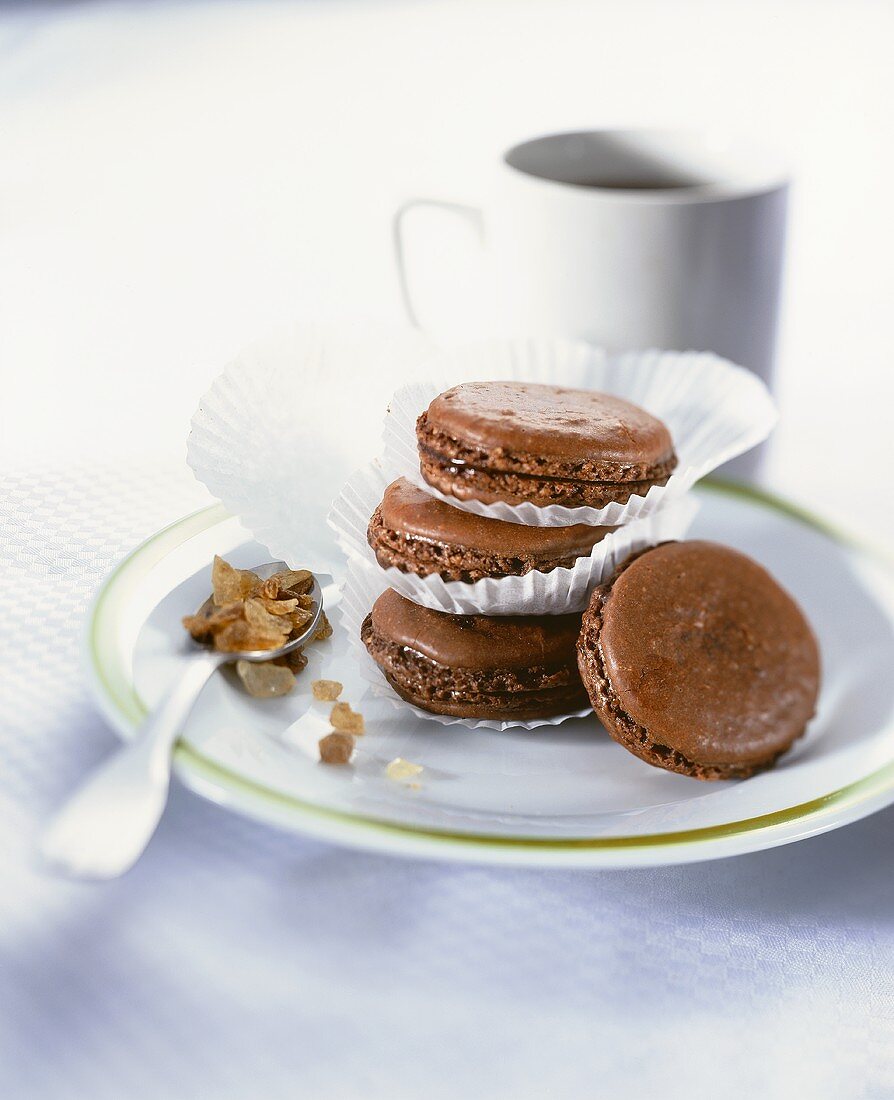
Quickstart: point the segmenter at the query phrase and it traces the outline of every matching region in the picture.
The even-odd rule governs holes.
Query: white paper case
[[[688,494],[654,513],[624,525],[595,545],[590,555],[578,559],[572,567],[557,568],[547,573],[534,571],[519,577],[487,578],[474,582],[445,581],[437,575],[423,577],[394,568],[381,569],[365,536],[370,517],[378,505],[389,482],[379,463],[374,462],[356,473],[345,486],[330,511],[329,521],[340,547],[347,556],[358,558],[383,575],[385,583],[416,603],[451,614],[559,614],[584,610],[592,588],[612,576],[617,565],[632,553],[663,541],[684,538],[698,508],[698,502]]]
[[[381,417],[396,385],[414,375],[431,354],[431,343],[414,334],[383,332],[366,324],[344,321],[338,328],[300,325],[245,348],[213,382],[192,419],[186,457],[196,476],[276,559],[330,573],[339,555],[325,518],[333,500],[350,473],[379,451]]]
[[[610,355],[585,343],[560,340],[496,340],[466,348],[442,351],[430,363],[431,379],[402,386],[393,396],[385,422],[383,463],[390,480],[402,475],[437,498],[469,511],[500,520],[544,526],[623,524],[651,515],[661,506],[684,493],[710,471],[766,439],[778,416],[767,389],[756,375],[710,353],[651,351]],[[420,472],[415,431],[416,419],[438,394],[462,382],[507,379],[546,383],[609,393],[630,400],[663,420],[671,433],[679,464],[664,486],[652,486],[645,495],[633,495],[626,504],[611,503],[603,508],[501,503],[489,504],[447,496],[425,482]]]
[[[472,729],[483,728],[497,730],[513,728],[533,729],[543,726],[555,726],[573,717],[583,717],[592,713],[590,706],[571,713],[541,719],[500,721],[487,719],[473,719],[434,714],[416,707],[401,699],[386,681],[382,672],[370,656],[360,638],[361,625],[376,599],[389,585],[384,572],[353,556],[349,560],[346,580],[338,610],[341,626],[347,633],[347,637],[361,675],[370,685],[375,696],[386,700],[398,708],[408,709],[419,718],[445,725],[462,725]]]

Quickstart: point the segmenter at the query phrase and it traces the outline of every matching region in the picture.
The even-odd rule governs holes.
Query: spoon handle
[[[44,833],[40,847],[43,858],[56,869],[77,877],[107,879],[117,877],[133,866],[152,837],[165,806],[169,788],[172,749],[185,720],[207,680],[223,659],[215,652],[197,652],[189,661],[158,707],[147,718],[131,742],[103,763],[52,819]]]

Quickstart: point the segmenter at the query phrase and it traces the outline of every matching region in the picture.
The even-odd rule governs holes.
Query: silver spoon
[[[207,680],[221,665],[241,660],[264,662],[288,654],[314,636],[323,608],[322,592],[315,575],[311,592],[315,607],[313,618],[302,633],[279,648],[265,651],[223,652],[193,641],[184,655],[186,665],[157,708],[146,719],[132,740],[99,768],[51,820],[42,837],[40,851],[45,861],[56,870],[78,877],[105,879],[117,877],[132,867],[146,847],[159,822],[168,798],[173,747],[193,706]],[[283,562],[272,562],[253,568],[262,580],[288,568]],[[199,615],[213,604],[210,597],[199,610]]]

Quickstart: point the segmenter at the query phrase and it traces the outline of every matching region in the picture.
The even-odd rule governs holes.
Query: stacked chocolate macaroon
[[[669,430],[662,421],[627,400],[598,392],[532,383],[502,381],[460,384],[438,396],[420,417],[416,428],[422,475],[431,486],[459,500],[495,503],[603,507],[611,503],[625,503],[634,495],[645,495],[653,486],[665,484],[678,462]]]
[[[792,597],[757,563],[733,549],[710,542],[657,540],[615,563],[609,574],[586,590],[586,610],[552,614],[494,614],[501,602],[484,614],[449,614],[413,601],[390,588],[380,595],[360,627],[362,642],[395,692],[412,705],[435,714],[513,722],[575,713],[592,706],[609,735],[632,754],[656,767],[700,779],[745,778],[773,765],[804,731],[817,706],[821,656],[812,629]],[[420,474],[430,491],[403,477],[388,485],[368,524],[367,540],[381,569],[468,586],[538,574],[558,580],[618,534],[619,527],[572,522],[560,527],[506,519],[523,512],[519,505],[592,511],[625,503],[668,481],[678,461],[667,425],[631,402],[596,392],[522,382],[482,382],[455,386],[435,398],[415,424]]]
[[[381,568],[468,584],[487,578],[500,579],[570,568],[616,531],[616,527],[581,523],[555,527],[508,521],[468,510],[470,503],[601,508],[613,502],[621,504],[667,481],[677,462],[670,433],[661,421],[627,400],[591,391],[523,382],[477,382],[457,386],[439,395],[419,418],[416,427],[420,473],[437,496],[402,478],[390,483],[370,520],[367,538]],[[578,670],[577,645],[581,627],[581,613],[545,615],[450,614],[419,605],[390,589],[380,596],[361,627],[362,641],[393,689],[410,704],[434,713],[477,719],[529,720],[576,712],[590,703]]]

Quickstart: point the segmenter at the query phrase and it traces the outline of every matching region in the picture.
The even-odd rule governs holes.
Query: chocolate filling
[[[653,485],[665,483],[668,475],[649,481],[606,482],[574,480],[523,473],[513,473],[460,465],[447,460],[443,461],[425,448],[420,448],[420,469],[426,481],[446,494],[462,499],[473,498],[489,504],[500,501],[511,503],[562,504],[573,506],[602,507],[611,502],[625,503],[634,495],[644,495]]]
[[[676,458],[670,463],[656,467],[654,476],[650,475],[637,478],[597,479],[563,473],[541,472],[536,470],[504,469],[484,461],[471,462],[446,454],[426,445],[419,444],[418,449],[420,454],[454,476],[487,476],[495,478],[503,476],[540,482],[555,482],[572,488],[591,487],[606,489],[616,489],[630,485],[654,484],[660,477],[666,479],[676,464]]]
[[[425,412],[417,419],[416,432],[419,449],[443,465],[454,467],[469,467],[494,473],[526,474],[532,477],[609,484],[649,481],[668,477],[678,463],[677,456],[672,449],[655,462],[620,462],[588,456],[574,461],[536,453],[515,451],[498,446],[487,449],[470,445],[432,426]]]

